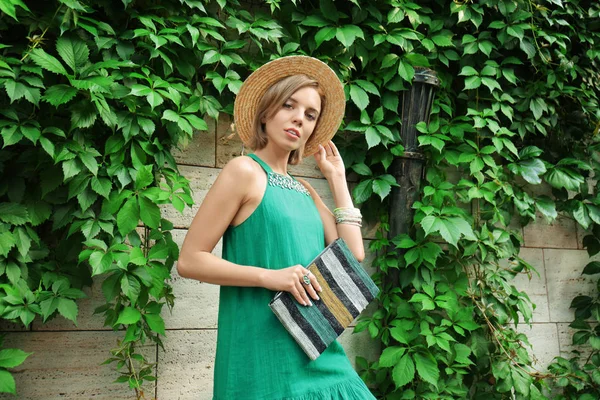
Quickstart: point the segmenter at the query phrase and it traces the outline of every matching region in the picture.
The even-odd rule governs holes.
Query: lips
[[[285,131],[299,138],[300,138],[300,134],[298,130],[294,128],[288,128],[290,129],[286,129]]]

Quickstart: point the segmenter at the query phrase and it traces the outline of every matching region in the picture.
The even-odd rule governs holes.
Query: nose
[[[299,107],[298,107],[292,117],[293,124],[294,123],[300,125],[302,125],[304,111]]]

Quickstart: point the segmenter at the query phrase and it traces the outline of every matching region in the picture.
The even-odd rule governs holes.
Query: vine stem
[[[44,30],[38,39],[35,40],[30,50],[22,57],[20,61],[22,62],[27,58],[30,53],[30,51],[36,48],[39,43],[41,43],[50,26],[49,24]],[[61,4],[57,9],[54,14],[52,18],[52,20],[53,20],[61,9],[63,5]]]

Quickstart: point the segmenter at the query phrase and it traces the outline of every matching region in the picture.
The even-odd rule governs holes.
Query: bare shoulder
[[[258,177],[261,171],[260,166],[251,158],[247,156],[241,156],[233,159],[228,162],[223,169],[220,175],[221,175],[225,178],[231,179],[236,181],[248,183],[248,181],[252,181]]]

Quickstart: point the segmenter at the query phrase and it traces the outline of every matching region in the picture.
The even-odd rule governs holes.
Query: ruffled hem
[[[356,381],[354,379],[346,381],[321,389],[298,396],[292,397],[283,397],[276,400],[377,400],[359,377]]]

